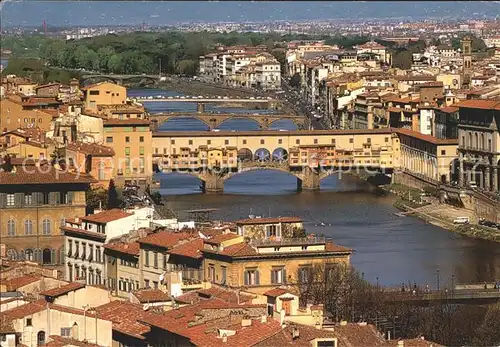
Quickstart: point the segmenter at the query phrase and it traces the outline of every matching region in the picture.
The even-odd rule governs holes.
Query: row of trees
[[[491,346],[500,344],[500,304],[485,306],[460,305],[443,302],[423,306],[405,302],[395,302],[390,300],[391,296],[380,287],[364,280],[364,276],[350,267],[336,266],[314,265],[306,274],[302,273],[298,276],[297,290],[303,305],[308,303],[322,304],[335,321],[345,320],[350,321],[367,321],[378,326],[383,331],[390,330],[393,337],[395,332],[398,338],[414,338],[422,334],[427,339],[448,346],[461,346],[465,345],[484,346]]]

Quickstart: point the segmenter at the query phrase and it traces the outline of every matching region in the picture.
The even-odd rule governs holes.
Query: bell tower
[[[472,40],[469,36],[465,36],[461,41],[462,53],[463,66],[462,67],[463,79],[463,83],[468,85],[470,80],[470,75],[472,63],[472,52],[471,54],[472,48]]]

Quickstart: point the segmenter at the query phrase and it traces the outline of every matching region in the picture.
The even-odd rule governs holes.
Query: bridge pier
[[[320,190],[320,177],[319,173],[318,173],[309,167],[305,167],[303,170],[301,175],[297,179],[297,190],[300,191],[316,191]]]
[[[203,103],[197,103],[197,113],[205,113],[205,104]]]
[[[222,176],[216,173],[210,172],[207,171],[200,175],[200,179],[202,180],[201,188],[203,193],[211,194],[222,193],[224,188],[224,180]]]

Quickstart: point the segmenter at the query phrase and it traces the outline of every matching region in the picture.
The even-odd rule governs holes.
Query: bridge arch
[[[237,153],[237,157],[239,162],[247,162],[252,161],[253,157],[253,155],[252,151],[248,148],[240,148]]]
[[[270,127],[275,124],[281,122],[289,122],[295,125],[298,131],[303,125],[304,124],[304,120],[297,118],[272,118],[268,123],[268,127]]]
[[[283,148],[279,147],[274,150],[272,154],[272,161],[279,162],[286,162],[288,159],[288,151]]]
[[[228,116],[227,118],[223,119],[218,122],[217,121],[215,127],[219,128],[221,125],[226,124],[226,125],[232,121],[237,120],[239,121],[242,120],[250,122],[256,125],[260,128],[264,125],[258,120],[254,118],[246,116],[240,115],[235,115],[233,116]]]
[[[268,149],[264,148],[260,148],[255,151],[254,158],[255,161],[263,162],[267,162],[271,161],[271,155]]]
[[[204,119],[200,117],[198,117],[194,115],[184,115],[186,116],[180,115],[167,116],[155,117],[153,114],[150,118],[150,119],[156,122],[158,127],[162,126],[164,124],[168,123],[173,124],[175,120],[176,121],[183,120],[194,120],[202,125],[207,126],[209,130],[212,126],[212,124],[210,124],[210,120]]]
[[[106,82],[106,81],[114,83],[118,83],[119,79],[114,78],[109,76],[101,75],[94,75],[92,76],[84,76],[80,79],[80,83],[81,85],[85,85],[93,83]]]

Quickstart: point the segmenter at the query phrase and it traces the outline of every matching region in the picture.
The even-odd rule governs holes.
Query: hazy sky
[[[314,1],[286,2],[234,1],[230,2],[222,1],[178,1],[158,2],[136,1],[69,1],[3,0],[1,14],[2,26],[40,26],[45,19],[48,25],[56,26],[65,25],[121,25],[126,24],[137,25],[144,21],[149,25],[166,25],[194,21],[230,21],[234,22],[268,20],[298,20],[354,18],[401,18],[405,17],[422,18],[428,17],[439,18],[482,16],[494,17],[500,15],[500,3],[496,1],[465,2],[455,1],[386,2],[382,1],[343,2],[331,1],[318,2]]]

